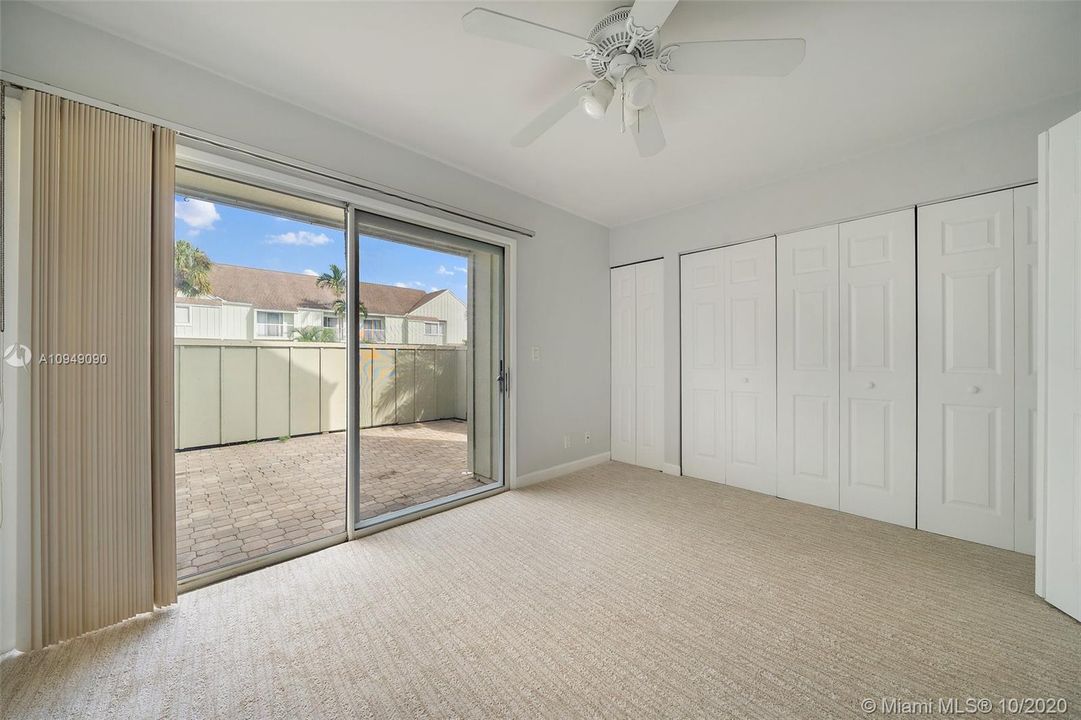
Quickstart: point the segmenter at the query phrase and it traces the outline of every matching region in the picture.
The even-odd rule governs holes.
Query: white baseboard
[[[572,472],[610,461],[610,452],[605,452],[594,455],[519,476],[512,487],[516,489],[568,474]]]
[[[664,463],[662,469],[663,473],[676,476],[682,476],[681,466],[676,464]]]

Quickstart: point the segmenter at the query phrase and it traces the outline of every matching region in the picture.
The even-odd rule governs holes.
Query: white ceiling
[[[575,111],[527,150],[511,148],[508,138],[547,105],[589,76],[582,62],[464,34],[459,18],[477,4],[581,35],[616,2],[369,2],[347,3],[87,2],[49,3],[46,7],[351,125],[608,226],[616,226],[830,164],[882,147],[1009,111],[1081,89],[1081,3],[711,3],[683,1],[663,29],[661,42],[796,36],[807,38],[807,60],[784,79],[661,77],[657,103],[669,145],[658,157],[640,159],[630,138],[619,134],[617,112],[599,124]]]

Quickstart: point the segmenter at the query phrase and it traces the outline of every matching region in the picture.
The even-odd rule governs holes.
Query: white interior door
[[[918,256],[919,386],[918,528],[1009,549],[1014,548],[1014,358],[1013,191],[1006,190],[923,207],[918,210],[920,249]]]
[[[1041,279],[1045,280],[1046,290],[1041,287],[1040,308],[1047,323],[1040,327],[1039,352],[1040,370],[1040,452],[1038,456],[1037,529],[1036,557],[1038,593],[1051,603],[1081,621],[1081,114],[1075,115],[1040,136],[1039,234],[1041,255],[1048,260],[1041,265]]]
[[[777,237],[777,494],[781,497],[835,509],[839,507],[839,392],[840,373],[838,359],[838,225],[823,227]]]
[[[728,440],[727,444],[726,483],[772,495],[776,495],[776,348],[775,239],[771,237],[724,248],[726,331],[727,357],[725,387]]]
[[[660,471],[664,461],[664,411],[663,394],[664,382],[663,359],[664,314],[663,309],[663,260],[658,260],[634,265],[636,302],[635,308],[636,328],[635,332],[636,358],[635,378],[636,390],[636,464]]]
[[[1014,189],[1015,325],[1015,466],[1014,550],[1033,555],[1035,548],[1035,485],[1037,391],[1036,354],[1037,307],[1037,273],[1038,269],[1036,220],[1037,216],[1037,189],[1036,184]]]
[[[725,481],[725,428],[724,379],[725,375],[723,249],[717,249],[685,255],[681,258],[681,416],[682,474],[717,482]]]
[[[840,376],[840,510],[914,528],[916,519],[916,334],[915,221],[913,209],[842,223],[839,230],[841,371]]]
[[[611,269],[611,364],[612,370],[611,407],[611,459],[632,464],[636,461],[637,430],[636,425],[636,306],[636,271],[634,265]]]

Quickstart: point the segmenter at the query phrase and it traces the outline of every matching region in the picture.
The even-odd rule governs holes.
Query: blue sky
[[[254,211],[177,195],[175,199],[176,238],[187,240],[207,253],[212,262],[301,273],[320,274],[333,262],[345,268],[344,232],[340,229],[325,227]],[[467,299],[467,258],[463,256],[424,249],[369,237],[361,237],[361,277],[362,281],[407,287],[428,291],[445,288],[452,290],[463,301]]]

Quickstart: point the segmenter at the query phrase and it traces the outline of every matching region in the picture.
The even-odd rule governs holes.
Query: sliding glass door
[[[359,455],[353,495],[355,528],[366,528],[503,486],[503,248],[359,211],[355,215],[354,237],[359,281],[353,287],[356,297],[357,422],[359,426]]]
[[[345,198],[294,186],[291,176],[242,164],[226,169],[196,152],[177,166],[174,335],[178,581],[187,589],[317,549],[436,508],[497,491],[504,483],[504,249],[497,246],[360,211]]]

